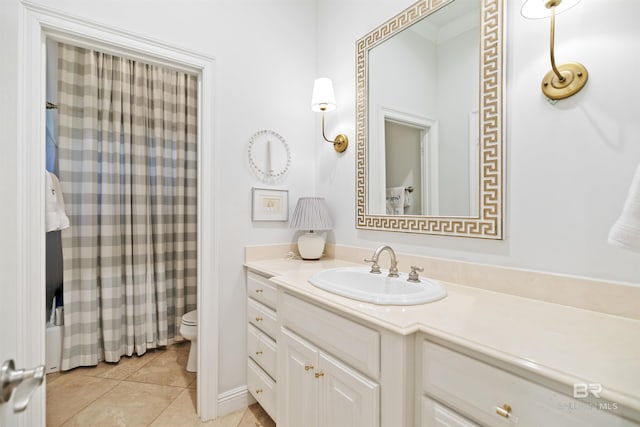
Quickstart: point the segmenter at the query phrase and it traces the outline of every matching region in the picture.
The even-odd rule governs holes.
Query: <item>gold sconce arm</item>
[[[322,110],[322,135],[325,141],[333,144],[336,152],[342,153],[347,149],[348,145],[348,137],[344,134],[340,134],[336,136],[335,140],[331,140],[326,137],[325,132],[325,112],[326,111]]]
[[[554,44],[555,34],[555,16],[556,18],[555,10],[555,6],[551,9],[550,43],[550,59],[553,72],[557,76],[560,81],[564,81],[565,79],[557,68],[555,62]]]
[[[550,100],[558,100],[570,97],[581,90],[587,82],[588,77],[588,73],[586,69],[582,64],[575,62],[566,63],[556,67],[554,42],[555,36],[555,6],[552,6],[550,20],[550,58],[552,70],[547,73],[543,79],[541,86],[543,92]]]

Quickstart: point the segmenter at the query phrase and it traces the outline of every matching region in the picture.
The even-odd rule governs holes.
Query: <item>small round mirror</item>
[[[250,166],[260,181],[266,183],[275,183],[283,179],[289,169],[291,162],[291,156],[289,148],[286,142],[282,136],[275,132],[270,130],[262,130],[255,133],[250,139],[248,145],[248,158]]]

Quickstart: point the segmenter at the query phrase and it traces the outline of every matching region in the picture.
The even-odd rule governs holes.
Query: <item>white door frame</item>
[[[104,52],[137,59],[198,75],[198,290],[197,294],[198,314],[198,374],[197,378],[198,412],[202,420],[216,418],[218,413],[218,293],[219,274],[218,261],[219,248],[215,238],[219,235],[219,207],[213,198],[220,186],[216,107],[214,95],[216,85],[215,62],[213,58],[150,38],[121,30],[67,14],[26,0],[22,0],[20,7],[19,63],[18,126],[18,174],[17,178],[19,227],[19,243],[17,247],[19,292],[17,304],[19,316],[17,361],[20,366],[29,367],[45,363],[45,222],[44,218],[45,164],[45,129],[46,39],[51,38],[84,47],[97,48]],[[45,426],[45,389],[41,386],[34,394],[28,410],[20,420],[20,426]]]
[[[386,185],[385,132],[385,121],[392,121],[407,126],[411,126],[421,129],[421,164],[423,168],[421,175],[422,201],[423,212],[426,207],[429,211],[429,215],[438,215],[439,209],[439,123],[436,119],[384,106],[379,106],[377,117],[377,136],[369,140],[369,150],[368,167],[370,172],[369,185],[383,190],[373,197],[370,190],[369,213],[378,214],[386,212],[386,202],[384,198]]]

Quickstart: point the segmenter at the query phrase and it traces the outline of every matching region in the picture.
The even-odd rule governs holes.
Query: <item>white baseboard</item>
[[[250,394],[246,385],[224,392],[218,395],[218,417],[222,417],[233,412],[246,408],[256,402],[252,395]]]

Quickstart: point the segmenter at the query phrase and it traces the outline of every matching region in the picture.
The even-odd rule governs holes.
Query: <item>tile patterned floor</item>
[[[172,345],[165,350],[151,351],[141,357],[125,357],[117,364],[101,363],[96,367],[77,368],[69,372],[48,374],[46,380],[47,408],[47,427],[94,426],[130,426],[179,427],[199,426],[222,427],[276,427],[274,423],[258,404],[203,424],[196,415],[196,375],[185,370],[189,347],[189,342]]]

